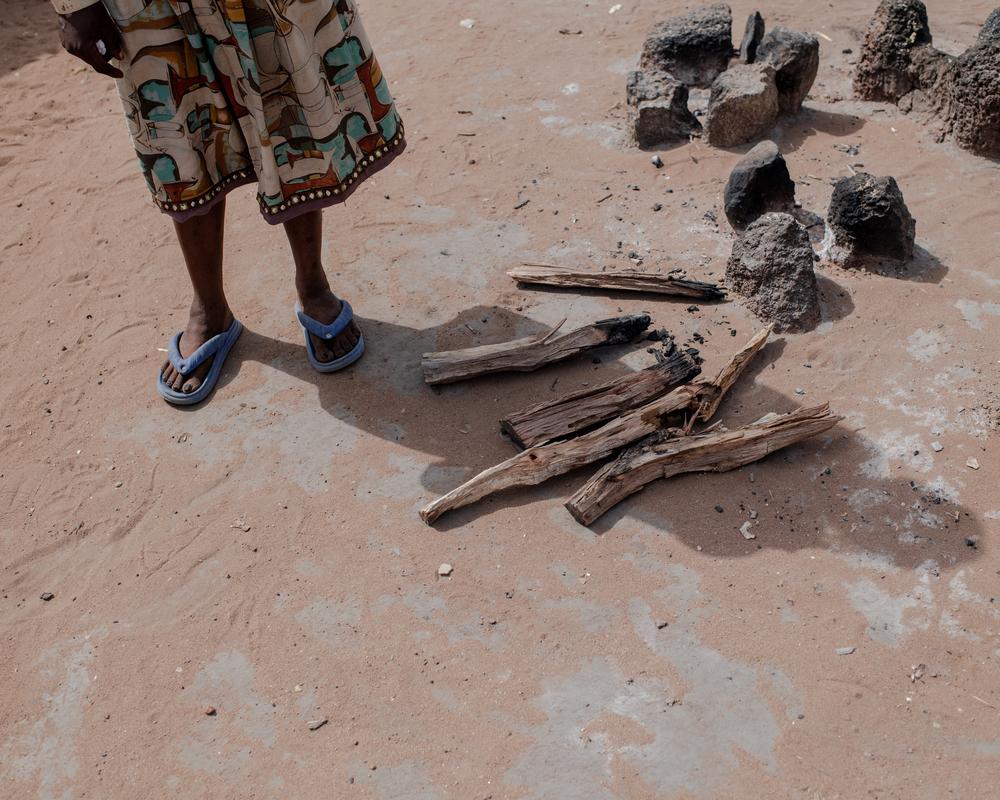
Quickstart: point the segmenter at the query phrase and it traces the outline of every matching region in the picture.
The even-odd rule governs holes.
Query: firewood
[[[508,415],[501,420],[501,428],[515,443],[524,448],[575,435],[658,396],[675,386],[690,380],[699,374],[700,367],[689,353],[675,347],[654,365],[593,387],[589,387]]]
[[[708,300],[720,300],[726,297],[726,291],[716,284],[693,280],[683,277],[642,272],[631,269],[616,269],[601,272],[564,268],[541,264],[526,263],[507,272],[517,283],[644,292]]]
[[[665,417],[685,411],[694,412],[694,418],[707,419],[706,412],[714,413],[722,394],[730,388],[753,355],[762,348],[770,332],[769,327],[759,333],[723,368],[715,379],[698,381],[683,385],[660,397],[611,420],[602,426],[575,438],[531,447],[499,464],[485,470],[455,489],[430,503],[420,511],[421,518],[429,524],[448,511],[468,505],[496,492],[516,486],[534,485],[583,465],[608,457],[616,451],[652,433],[661,427]]]
[[[829,429],[843,418],[829,413],[828,405],[824,404],[781,415],[771,414],[755,423],[733,431],[721,431],[690,436],[670,437],[661,442],[645,441],[626,449],[616,460],[605,466],[571,497],[566,506],[574,518],[583,525],[589,525],[621,501],[640,490],[651,481],[690,472],[721,472],[730,470],[761,459],[775,451]]]
[[[558,332],[561,324],[545,334],[511,341],[456,350],[427,353],[423,355],[422,364],[425,382],[432,384],[443,384],[491,373],[507,371],[532,371],[546,364],[566,359],[580,352],[596,347],[627,344],[631,342],[651,324],[650,316],[642,314],[625,316],[598,321],[563,333]]]

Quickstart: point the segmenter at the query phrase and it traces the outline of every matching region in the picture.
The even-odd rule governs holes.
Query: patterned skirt
[[[301,213],[345,200],[363,179],[388,164],[405,146],[403,127],[352,0],[102,0],[123,32],[126,57],[119,65],[125,75],[118,87],[139,162],[156,205],[175,219],[183,219],[205,212],[235,186],[257,181],[260,208],[267,222],[280,223]]]

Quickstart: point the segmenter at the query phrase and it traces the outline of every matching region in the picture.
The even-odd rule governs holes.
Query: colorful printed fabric
[[[260,209],[269,222],[280,223],[300,213],[344,200],[363,179],[388,164],[405,147],[403,127],[352,0],[102,0],[123,32],[126,55],[119,91],[141,167],[158,208],[179,220],[204,212],[234,187],[257,180]]]

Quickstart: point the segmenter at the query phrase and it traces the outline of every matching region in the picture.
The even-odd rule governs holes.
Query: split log
[[[733,384],[752,356],[762,348],[770,332],[770,326],[756,335],[723,369],[715,379],[685,384],[662,396],[611,420],[599,428],[572,439],[531,447],[499,464],[487,469],[455,489],[430,503],[420,511],[421,518],[429,525],[447,511],[468,505],[496,492],[517,486],[536,485],[548,479],[609,456],[616,451],[653,433],[663,425],[664,418],[685,411],[693,411],[696,418],[708,419],[704,414],[717,408],[722,394]]]
[[[689,472],[724,472],[761,459],[775,451],[829,429],[843,418],[829,413],[828,405],[824,404],[781,415],[771,414],[755,423],[736,430],[670,438],[660,442],[643,442],[627,449],[613,462],[605,466],[571,497],[566,506],[574,518],[583,525],[589,525],[621,501],[640,490],[651,481]]]
[[[645,314],[624,316],[600,321],[559,334],[559,325],[544,335],[458,350],[427,353],[422,356],[424,380],[429,384],[443,384],[491,373],[507,371],[532,371],[546,364],[566,359],[580,352],[597,347],[628,344],[649,327],[652,318]]]
[[[766,343],[773,330],[774,325],[769,325],[753,336],[749,342],[721,369],[716,378],[705,386],[700,404],[687,427],[688,433],[697,421],[707,422],[715,414],[729,390],[742,374],[748,364]]]
[[[679,384],[685,383],[698,375],[701,368],[688,352],[675,348],[654,365],[594,387],[589,387],[554,400],[544,402],[501,418],[501,429],[523,449],[559,439],[571,437],[651,400]]]
[[[630,269],[619,269],[600,272],[563,268],[540,264],[526,264],[509,270],[508,275],[519,283],[643,292],[709,300],[720,300],[726,297],[726,291],[716,284],[667,275],[642,272]]]

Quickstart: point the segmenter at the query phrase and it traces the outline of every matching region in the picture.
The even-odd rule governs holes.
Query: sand
[[[732,473],[654,483],[588,530],[575,524],[561,504],[590,471],[493,498],[424,527],[415,511],[430,498],[514,452],[496,425],[501,414],[650,363],[642,347],[623,348],[528,375],[496,377],[433,391],[420,383],[419,355],[624,313],[646,311],[685,342],[699,332],[708,372],[759,325],[738,302],[701,306],[650,297],[518,290],[503,273],[524,260],[580,267],[627,266],[634,251],[647,269],[684,268],[693,279],[721,279],[732,238],[721,209],[724,180],[742,153],[695,143],[663,151],[663,170],[626,144],[624,82],[648,27],[680,2],[566,3],[366,3],[366,22],[407,124],[409,151],[327,218],[326,263],[362,319],[370,351],[356,369],[331,377],[310,371],[293,313],[292,267],[282,233],[259,220],[251,189],[235,191],[229,205],[227,272],[231,302],[247,327],[210,402],[192,411],[168,407],[153,385],[167,337],[185,321],[189,294],[169,222],[148,203],[111,84],[58,51],[52,14],[41,0],[8,0],[0,33],[0,330],[0,795],[4,798],[581,798],[993,798],[1000,759],[998,410],[1000,311],[998,165],[936,140],[932,127],[889,106],[851,101],[849,71],[875,0],[761,5],[766,22],[821,33],[821,73],[803,112],[774,130],[805,209],[824,214],[834,180],[855,168],[895,176],[917,221],[918,259],[906,270],[872,274],[820,266],[824,323],[771,344],[719,413],[730,424],[827,399],[846,420],[829,434]],[[955,53],[973,41],[989,2],[928,2],[936,44]],[[753,5],[734,2],[736,37]],[[739,534],[754,510],[753,541]]]

